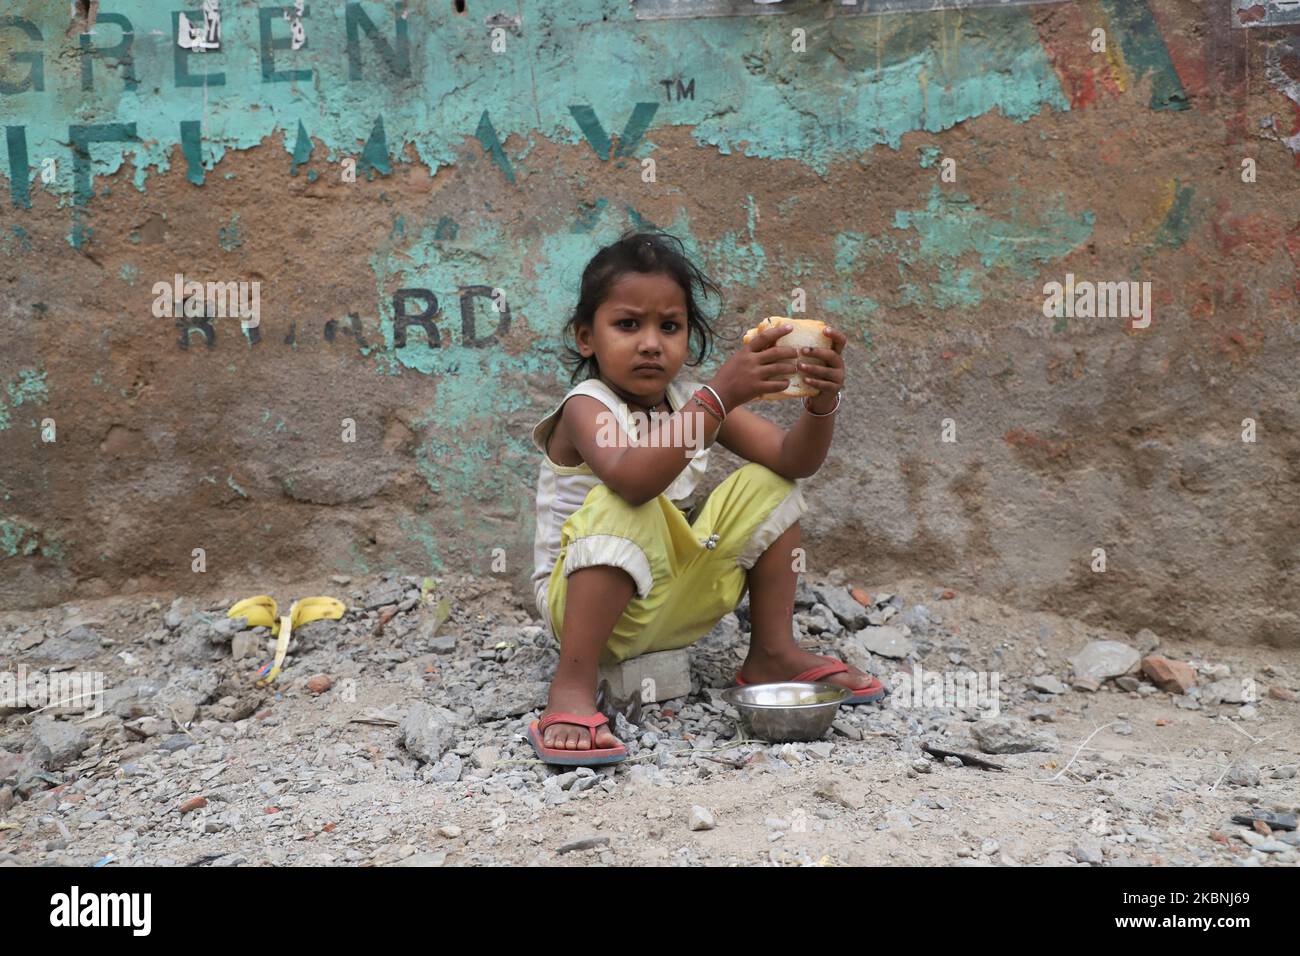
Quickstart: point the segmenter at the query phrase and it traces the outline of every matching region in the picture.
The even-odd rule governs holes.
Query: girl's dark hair
[[[683,290],[686,302],[688,337],[696,344],[696,356],[686,365],[695,366],[704,361],[713,345],[714,330],[696,300],[696,288],[700,294],[710,293],[722,299],[721,289],[689,260],[680,239],[662,231],[629,229],[616,241],[598,251],[584,268],[577,306],[565,326],[565,342],[575,342],[578,327],[591,327],[597,309],[605,299],[611,286],[629,272],[668,274]],[[595,355],[586,357],[566,343],[567,363],[573,365],[571,383],[599,376],[599,367]]]

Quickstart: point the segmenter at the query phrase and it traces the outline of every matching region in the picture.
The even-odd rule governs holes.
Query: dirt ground
[[[1296,814],[1300,659],[1277,649],[1214,646],[1160,633],[1158,654],[1194,664],[1200,689],[1226,673],[1250,688],[1241,704],[1165,693],[1144,680],[1131,692],[1107,680],[1095,692],[1072,687],[1070,658],[1092,641],[1148,642],[1045,613],[1022,611],[930,581],[863,582],[875,599],[891,594],[911,628],[911,658],[893,660],[862,652],[849,629],[805,630],[812,608],[795,610],[804,644],[842,652],[887,680],[909,667],[999,675],[997,709],[1051,749],[990,755],[971,736],[978,723],[955,708],[876,705],[842,708],[834,728],[818,743],[747,743],[716,694],[745,653],[744,629],[732,614],[692,650],[693,688],[688,697],[645,707],[635,735],[617,718],[632,756],[614,769],[560,773],[537,764],[522,731],[542,703],[554,655],[551,640],[497,581],[470,579],[361,581],[338,579],[276,584],[277,597],[333,593],[350,605],[346,617],[296,631],[286,669],[268,689],[253,687],[269,636],[216,626],[238,594],[144,604],[119,599],[0,615],[0,659],[6,667],[98,669],[104,673],[105,703],[100,716],[0,707],[0,863],[19,864],[166,865],[1297,865],[1296,831],[1233,824],[1231,815],[1256,810]],[[401,720],[419,702],[441,709],[451,736],[424,760],[408,749]],[[1001,772],[926,757],[924,744],[999,764]],[[1030,689],[1031,679],[1060,679],[1059,694]],[[69,660],[88,632],[98,644],[84,659]],[[318,694],[307,684],[324,674],[332,685]],[[231,644],[241,641],[254,652],[235,660]],[[445,599],[451,615],[439,625],[435,605]],[[60,758],[59,742],[85,734]],[[692,819],[707,816],[712,828],[692,830]]]

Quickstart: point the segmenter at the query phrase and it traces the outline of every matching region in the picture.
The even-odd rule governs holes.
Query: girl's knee
[[[783,477],[765,465],[755,462],[750,462],[738,468],[733,474],[737,479],[755,487],[777,489],[787,492],[797,486],[796,480]]]

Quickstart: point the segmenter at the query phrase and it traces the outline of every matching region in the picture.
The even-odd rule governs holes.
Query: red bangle
[[[721,421],[724,416],[722,410],[718,405],[716,399],[706,390],[700,387],[692,396],[697,399],[708,408],[715,418]]]

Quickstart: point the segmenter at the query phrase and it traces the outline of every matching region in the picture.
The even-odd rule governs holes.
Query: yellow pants
[[[664,494],[640,506],[633,506],[601,484],[593,488],[563,526],[560,552],[548,583],[547,599],[552,630],[562,644],[568,574],[594,564],[621,567],[633,578],[637,590],[617,622],[601,659],[620,662],[646,653],[688,646],[708,633],[718,620],[737,606],[747,587],[747,572],[774,541],[797,521],[807,507],[798,484],[754,462],[736,469],[709,494],[693,524]],[[706,546],[711,535],[715,546]]]

